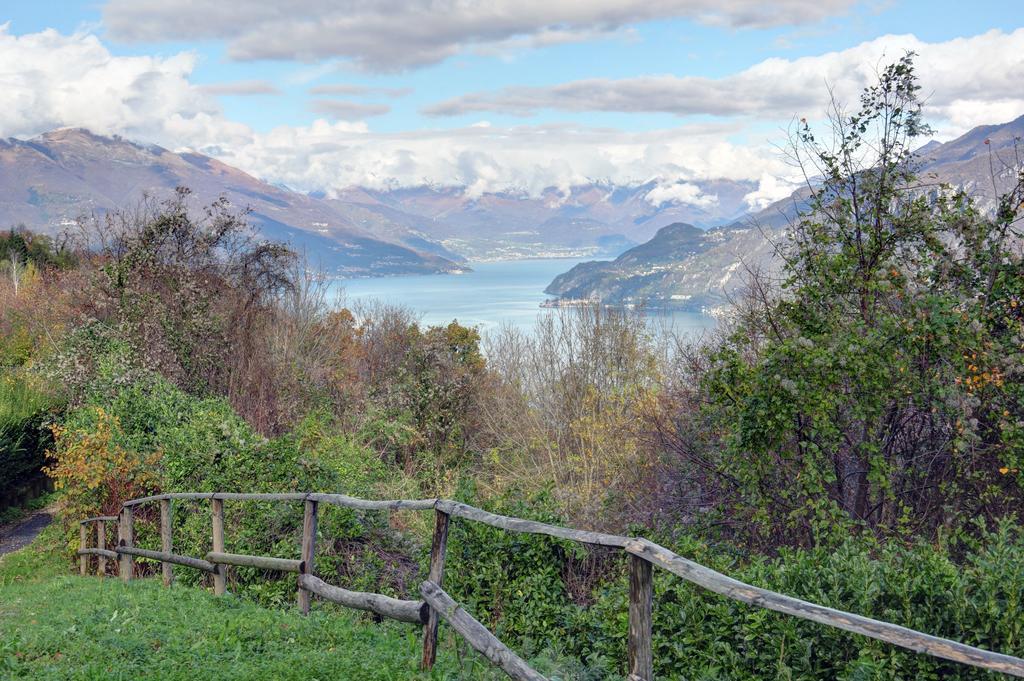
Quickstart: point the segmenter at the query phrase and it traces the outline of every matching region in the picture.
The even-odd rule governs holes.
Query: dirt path
[[[25,518],[5,526],[0,526],[0,556],[20,549],[32,542],[35,538],[52,520],[52,515],[47,508],[33,513]]]

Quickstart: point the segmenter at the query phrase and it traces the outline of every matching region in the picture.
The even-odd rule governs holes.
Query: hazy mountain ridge
[[[28,140],[0,139],[0,226],[24,225],[53,234],[73,225],[77,218],[133,206],[147,194],[156,198],[167,196],[179,185],[191,188],[199,204],[209,203],[223,194],[237,207],[251,208],[250,220],[266,238],[288,242],[330,273],[349,276],[450,272],[463,269],[460,257],[394,218],[326,201],[271,185],[210,157],[194,153],[176,153],[155,145],[142,145],[114,137],[103,137],[82,129],[59,129]]]
[[[454,251],[475,259],[497,259],[521,257],[618,254],[625,248],[653,237],[659,225],[674,221],[684,221],[707,227],[737,218],[747,212],[745,196],[756,189],[756,183],[721,180],[692,182],[706,199],[695,203],[669,202],[655,204],[647,196],[660,185],[653,181],[627,186],[596,182],[574,186],[565,191],[550,187],[537,196],[511,190],[473,196],[463,187],[437,187],[427,186],[378,190],[355,187],[341,191],[337,199],[350,204],[361,204],[374,213],[392,210],[417,218],[415,228]]]
[[[475,195],[463,187],[419,186],[385,190],[351,187],[329,196],[324,193],[305,194],[263,181],[208,156],[93,134],[87,130],[67,128],[46,133],[30,140],[0,139],[0,227],[22,224],[51,234],[71,225],[79,217],[132,206],[146,194],[166,197],[177,185],[192,188],[199,202],[208,202],[223,194],[236,206],[252,208],[251,220],[266,237],[290,242],[332,272],[349,276],[443,272],[462,270],[466,257],[483,260],[554,256],[615,255],[652,237],[664,222],[684,221],[706,227],[734,219],[746,213],[745,196],[756,189],[756,183],[721,180],[689,182],[699,196],[693,202],[653,201],[649,194],[665,188],[656,180],[625,186],[596,181],[562,190],[550,187],[539,195],[513,190]]]
[[[582,263],[555,278],[545,291],[565,304],[586,300],[615,305],[643,305],[654,308],[671,308],[691,310],[713,309],[726,305],[729,297],[743,287],[748,269],[777,275],[781,265],[775,247],[785,242],[787,225],[806,205],[809,190],[802,188],[789,197],[731,224],[703,231],[689,224],[674,223],[662,228],[650,241],[627,251],[614,260]],[[930,142],[917,151],[921,163],[919,192],[937,191],[936,185],[944,183],[963,188],[984,211],[994,208],[998,195],[1010,187],[1022,160],[1017,154],[1024,131],[1024,116],[1005,124],[981,126],[947,143]]]

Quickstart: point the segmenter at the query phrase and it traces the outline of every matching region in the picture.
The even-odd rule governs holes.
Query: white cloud
[[[827,103],[829,83],[840,101],[855,102],[860,91],[876,78],[876,72],[908,51],[918,51],[918,69],[924,93],[929,94],[929,115],[949,121],[957,133],[981,123],[1012,119],[1024,112],[1024,92],[1019,85],[1024,79],[1024,28],[1008,33],[994,30],[981,35],[928,44],[911,35],[886,35],[842,51],[794,59],[770,58],[738,73],[717,79],[687,76],[659,75],[620,79],[593,79],[574,81],[547,87],[513,87],[494,92],[472,93],[427,106],[423,113],[440,117],[489,111],[524,116],[546,109],[574,112],[663,112],[684,116],[701,114],[785,118],[795,115],[818,117]]]
[[[645,195],[645,199],[655,207],[659,207],[667,203],[682,204],[704,207],[714,206],[718,201],[717,195],[704,194],[699,186],[686,182],[678,182],[669,184],[659,184]]]
[[[757,189],[745,195],[742,200],[750,209],[755,211],[763,209],[776,202],[789,196],[804,183],[796,177],[789,178],[765,173],[759,179]]]
[[[395,98],[407,96],[413,92],[413,88],[394,88],[376,87],[353,84],[325,84],[309,88],[308,92],[312,95],[347,96],[351,97],[374,96],[381,96]]]
[[[15,37],[0,30],[0,85],[4,88],[5,106],[0,108],[0,136],[31,136],[57,127],[82,126],[101,134],[115,134],[176,149],[187,148],[207,153],[258,176],[303,190],[333,190],[354,184],[378,187],[430,184],[468,186],[473,193],[514,188],[538,195],[546,187],[564,188],[598,179],[633,184],[662,176],[666,183],[716,178],[753,179],[782,166],[771,154],[724,141],[740,127],[721,124],[685,126],[668,130],[636,132],[565,125],[501,127],[481,122],[463,128],[386,133],[372,132],[365,123],[347,119],[381,113],[383,105],[355,103],[343,100],[316,100],[315,105],[339,121],[318,120],[306,126],[282,126],[264,133],[226,118],[213,96],[189,80],[196,58],[188,53],[165,57],[114,57],[94,35],[63,35],[52,31]]]
[[[241,96],[264,95],[276,95],[281,94],[279,89],[270,82],[263,80],[246,80],[230,82],[207,84],[198,87],[204,93],[216,96]]]
[[[589,39],[597,35],[616,32],[632,24],[666,18],[684,18],[707,24],[741,28],[812,24],[845,11],[854,4],[854,0],[704,0],[382,0],[284,0],[275,3],[264,0],[190,0],[178,3],[161,0],[107,0],[102,12],[104,21],[114,39],[134,42],[209,39],[228,39],[230,55],[237,59],[289,59],[311,61],[335,57],[348,59],[370,70],[395,70],[435,63],[471,48],[507,49],[510,44],[537,46]]]
[[[390,106],[383,104],[375,104],[354,102],[343,100],[316,99],[309,106],[312,111],[326,115],[332,118],[350,121],[359,120],[386,114],[392,110]]]
[[[301,189],[330,191],[354,184],[377,188],[431,184],[468,187],[471,194],[514,189],[536,196],[551,186],[566,192],[571,186],[601,180],[621,184],[638,184],[659,176],[666,188],[677,183],[723,178],[754,181],[764,173],[777,173],[789,170],[774,153],[729,143],[723,139],[730,130],[722,126],[686,126],[675,129],[634,133],[563,125],[500,127],[475,125],[454,129],[385,133],[372,132],[363,125],[317,122],[309,126],[282,126],[265,134],[252,134],[246,143],[220,150],[219,157],[228,163]],[[688,195],[683,188],[676,198],[706,202],[708,197]]]
[[[63,35],[53,30],[19,36],[10,35],[6,26],[0,26],[0,89],[3,93],[3,104],[0,108],[0,132],[7,136],[26,136],[65,126],[80,126],[105,134],[115,133],[156,141],[169,141],[168,129],[186,121],[193,126],[220,116],[216,101],[189,81],[196,59],[192,53],[182,53],[169,57],[113,57],[96,36],[84,34]]]

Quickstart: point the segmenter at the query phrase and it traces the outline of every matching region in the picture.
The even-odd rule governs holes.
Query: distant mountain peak
[[[674,222],[659,229],[654,239],[672,236],[679,236],[684,235],[689,236],[703,234],[703,230],[691,224],[680,222]]]

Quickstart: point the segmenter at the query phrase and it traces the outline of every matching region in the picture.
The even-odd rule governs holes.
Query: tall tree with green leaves
[[[755,301],[761,316],[749,318],[715,354],[704,386],[726,447],[715,471],[729,481],[734,492],[731,511],[750,523],[753,534],[769,541],[817,542],[854,525],[883,535],[931,533],[942,527],[962,528],[970,518],[1000,516],[1021,502],[1021,325],[1018,303],[1024,271],[1015,231],[1020,212],[1019,187],[995,217],[982,216],[963,193],[921,182],[914,150],[930,131],[924,121],[912,53],[884,69],[851,114],[835,104],[830,117],[831,139],[823,143],[804,120],[798,126],[790,149],[809,181],[811,206],[792,226],[784,247],[785,275],[779,291]]]

